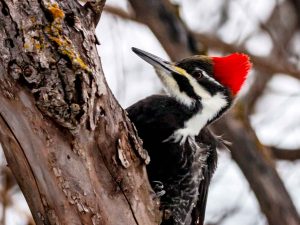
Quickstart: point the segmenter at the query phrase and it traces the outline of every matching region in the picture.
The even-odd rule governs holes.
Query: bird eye
[[[192,74],[193,77],[197,79],[201,79],[203,77],[203,73],[201,69],[195,69]]]

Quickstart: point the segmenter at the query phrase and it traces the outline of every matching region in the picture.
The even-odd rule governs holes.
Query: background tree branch
[[[300,149],[285,149],[274,147],[269,147],[269,148],[272,152],[273,156],[277,159],[282,160],[286,160],[293,161],[300,160]]]
[[[155,3],[154,9],[156,9],[156,14],[155,12],[156,19],[152,18],[153,22],[149,22],[149,20],[144,17],[144,13],[139,16],[132,13],[127,12],[122,9],[112,6],[107,5],[104,9],[106,12],[119,17],[126,20],[130,20],[136,22],[142,23],[148,26],[152,30],[154,34],[162,37],[159,38],[157,37],[160,42],[167,52],[165,45],[171,45],[167,47],[171,53],[169,57],[177,57],[173,59],[175,61],[183,58],[187,56],[186,50],[184,51],[176,50],[177,48],[171,46],[176,46],[176,44],[183,45],[179,48],[184,48],[184,46],[188,46],[188,47],[193,54],[203,54],[206,50],[205,46],[209,46],[209,49],[224,52],[243,52],[249,56],[255,68],[268,72],[268,76],[272,76],[276,73],[283,73],[293,77],[300,80],[300,71],[285,58],[279,58],[274,55],[270,58],[271,57],[262,57],[256,56],[252,54],[243,46],[238,46],[234,44],[230,44],[226,43],[219,38],[214,36],[210,34],[206,34],[193,31],[189,31],[188,29],[178,17],[170,23],[172,24],[176,20],[178,24],[171,26],[175,26],[183,27],[185,35],[181,34],[183,36],[185,36],[184,40],[188,40],[188,42],[182,41],[181,43],[177,43],[170,44],[167,40],[173,39],[172,33],[165,34],[161,33],[159,28],[156,28],[150,24],[156,22],[158,15],[156,15],[158,8],[161,6],[158,4],[167,4],[164,2],[159,3]],[[141,4],[142,10],[136,9],[140,12],[146,8],[152,8],[147,6],[151,1],[145,5],[140,2],[137,3],[133,0],[134,4]],[[167,3],[169,8],[173,9],[175,7]],[[171,21],[161,21],[161,23],[167,23]],[[150,12],[144,12],[149,14]],[[131,0],[128,1],[132,2]]]

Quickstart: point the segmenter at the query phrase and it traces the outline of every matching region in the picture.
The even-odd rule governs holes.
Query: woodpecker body
[[[185,59],[175,64],[167,62],[151,54],[137,49],[133,49],[135,53],[154,66],[158,74],[171,96],[154,95],[138,102],[127,109],[130,118],[137,128],[139,136],[143,139],[144,148],[149,152],[151,161],[147,168],[148,176],[153,188],[157,190],[157,182],[162,182],[165,193],[160,199],[161,203],[161,209],[164,213],[162,225],[203,225],[208,187],[217,163],[217,156],[216,149],[217,141],[214,137],[205,127],[224,113],[230,106],[239,88],[236,84],[234,93],[229,85],[224,86],[213,77],[214,67],[211,58],[203,56],[196,56]]]
[[[204,198],[203,201],[206,202],[206,198],[208,185],[213,172],[215,170],[217,159],[215,140],[208,130],[202,130],[201,134],[196,139],[190,138],[183,144],[165,140],[173,134],[177,130],[181,129],[186,121],[195,114],[199,110],[191,111],[185,106],[179,103],[173,98],[168,96],[154,95],[140,101],[127,109],[130,118],[137,128],[139,136],[143,139],[143,146],[148,151],[151,160],[147,168],[148,176],[155,191],[156,180],[162,182],[166,193],[161,198],[161,209],[165,211],[164,222],[161,224],[168,225],[191,224],[191,211],[197,203],[198,195]],[[199,188],[202,181],[202,185],[203,193],[199,195]],[[203,209],[200,216],[204,218],[204,211]],[[166,215],[171,213],[171,216]]]

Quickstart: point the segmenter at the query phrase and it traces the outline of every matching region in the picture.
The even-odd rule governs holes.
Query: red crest
[[[233,95],[236,95],[239,91],[243,84],[251,67],[251,65],[249,57],[245,54],[238,53],[234,53],[232,54],[227,56],[221,57],[212,57],[213,63],[214,75],[216,80],[217,80],[223,85],[227,87],[232,91]]]

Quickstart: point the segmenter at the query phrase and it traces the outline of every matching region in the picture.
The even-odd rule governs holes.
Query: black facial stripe
[[[186,73],[192,74],[195,68],[199,68],[202,70],[204,70],[210,77],[213,73],[213,68],[212,64],[208,61],[204,60],[199,60],[199,58],[195,58],[191,57],[183,60],[177,63],[176,66],[180,67],[186,70],[188,72]]]
[[[185,77],[176,73],[172,73],[173,78],[175,79],[179,87],[179,89],[181,92],[185,92],[188,96],[193,98],[195,99],[199,99],[199,95],[198,97],[195,92],[188,79]]]
[[[218,92],[223,92],[224,88],[225,87],[222,87],[216,84],[204,77],[199,80],[196,81],[201,85],[201,86],[205,88],[205,90],[209,92],[212,96],[216,94]]]

